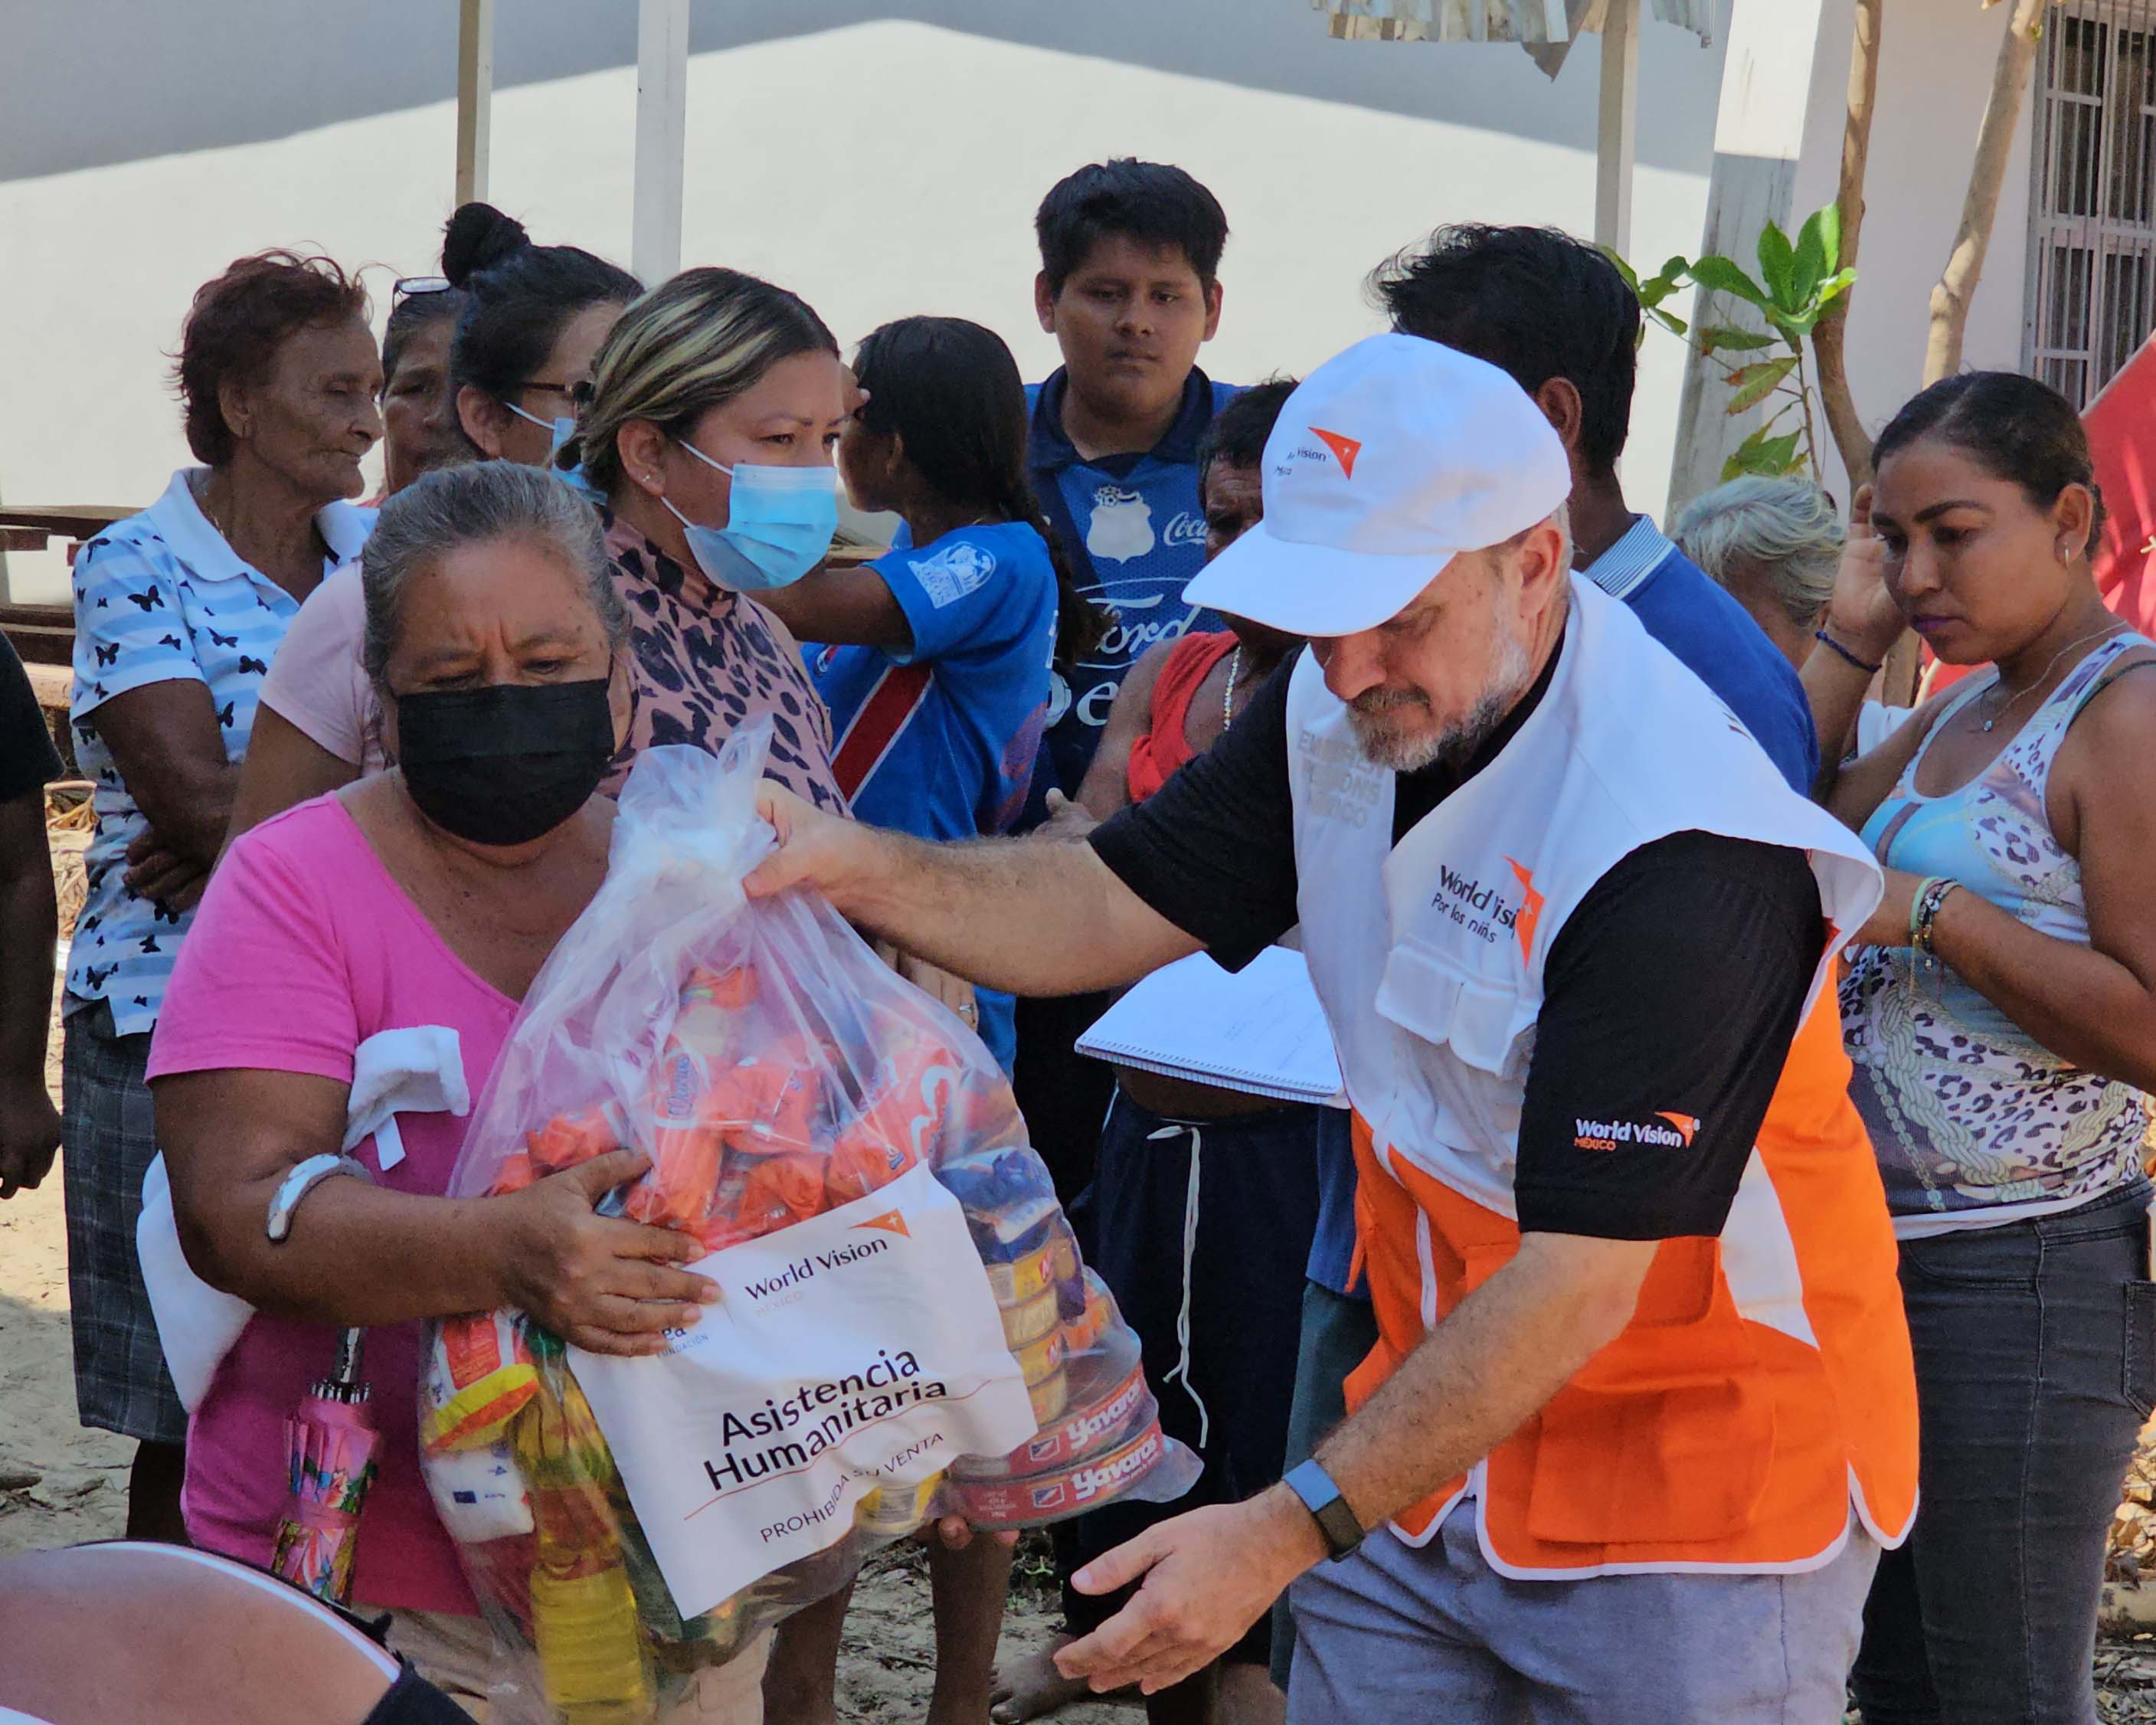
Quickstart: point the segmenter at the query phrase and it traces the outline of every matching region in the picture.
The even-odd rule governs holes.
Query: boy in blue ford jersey
[[[1181,590],[1203,564],[1204,534],[1195,454],[1199,436],[1235,390],[1211,382],[1195,365],[1199,347],[1217,332],[1223,301],[1217,270],[1228,235],[1226,218],[1214,196],[1179,167],[1122,159],[1081,168],[1050,190],[1035,217],[1042,264],[1035,283],[1035,308],[1044,330],[1057,337],[1065,364],[1033,392],[1028,459],[1032,480],[1086,596],[1107,612],[1111,625],[1100,644],[1059,679],[1047,738],[1052,783],[1068,797],[1076,794],[1124,674],[1146,649],[1196,628],[1220,629],[1219,619],[1186,605]]]
[[[832,715],[834,776],[859,819],[932,839],[968,838],[1009,830],[1024,808],[1048,707],[1051,665],[1083,658],[1097,643],[1101,624],[1052,549],[1024,470],[1026,421],[1023,383],[1009,351],[991,331],[957,318],[911,317],[880,327],[862,342],[853,362],[863,396],[842,434],[837,459],[851,500],[864,509],[897,512],[904,527],[892,552],[858,568],[828,567],[762,597],[804,643],[806,665]],[[936,1689],[927,1717],[939,1725],[983,1719],[1011,1558],[1009,1546],[985,1536],[963,1549],[931,1552],[937,1648]],[[765,1682],[772,1725],[808,1725],[834,1717],[834,1663],[848,1602],[844,1594],[796,1615],[780,1631]],[[1007,1071],[1014,1052],[1013,999],[940,977],[929,984],[975,1026]]]

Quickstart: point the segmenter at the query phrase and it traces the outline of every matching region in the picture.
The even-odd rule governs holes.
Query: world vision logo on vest
[[[1627,1144],[1675,1150],[1691,1147],[1700,1124],[1698,1117],[1678,1111],[1659,1111],[1650,1119],[1639,1121],[1575,1118],[1575,1147],[1584,1151],[1610,1152]]]
[[[1502,882],[1488,883],[1440,862],[1438,890],[1431,903],[1447,912],[1451,921],[1487,942],[1495,942],[1508,933],[1517,937],[1524,961],[1531,956],[1533,935],[1545,898],[1532,885],[1532,871],[1512,858],[1506,857],[1517,891],[1517,897]]]

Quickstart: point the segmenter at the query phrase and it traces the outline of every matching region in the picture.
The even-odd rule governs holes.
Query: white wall
[[[1591,228],[1597,42],[1583,43],[1553,85],[1512,46],[1333,44],[1306,0],[1111,0],[1021,10],[969,0],[908,8],[970,23],[975,34],[835,0],[796,0],[786,15],[834,19],[831,28],[712,47],[690,63],[684,258],[748,267],[803,291],[847,343],[885,318],[927,310],[973,316],[1003,332],[1031,377],[1055,361],[1031,316],[1032,212],[1045,187],[1080,162],[1127,153],[1182,162],[1219,193],[1232,223],[1223,334],[1202,362],[1224,379],[1306,368],[1377,326],[1360,284],[1374,262],[1441,221],[1488,218]],[[44,44],[34,90],[19,59],[0,81],[1,166],[95,163],[0,181],[1,497],[11,502],[146,502],[186,456],[165,374],[189,293],[235,255],[270,244],[314,244],[348,263],[381,262],[374,283],[429,270],[452,195],[454,28],[443,43],[439,0],[401,34],[394,20],[418,0],[382,0],[355,44],[348,11],[322,21],[336,51],[287,40],[293,7],[264,13],[246,0],[190,0],[187,33],[121,33],[80,65]],[[589,69],[496,90],[491,196],[545,241],[570,240],[625,259],[629,244],[634,68],[604,63],[626,44],[570,40],[592,15],[569,0],[526,0],[498,9],[502,65],[531,59],[534,19],[552,15]],[[1635,252],[1654,261],[1697,244],[1721,57],[1682,31],[1650,23],[1644,33]],[[1639,506],[1660,511],[1676,417],[1681,354],[1659,336],[1647,345],[1626,475]],[[250,105],[250,80],[277,116],[305,110],[294,81],[350,118],[283,134]],[[16,555],[9,567],[19,597],[63,593],[58,560]],[[238,141],[114,161],[115,136],[156,151],[210,128]],[[128,0],[86,0],[40,16],[126,16]],[[707,40],[714,5],[702,0],[696,42]],[[112,97],[138,83],[140,115]]]
[[[1896,0],[1884,8],[1878,88],[1866,182],[1866,202],[1847,338],[1848,372],[1859,413],[1874,434],[1920,386],[1928,326],[1928,300],[1958,231],[1969,170],[2005,23],[2005,7],[1980,11],[1975,0]],[[2030,149],[2035,96],[2033,72],[2006,172],[1985,267],[1969,316],[1963,362],[1969,369],[2021,369],[2030,185]],[[1835,198],[1838,182],[1853,0],[1830,0],[1820,39],[1840,45],[1819,55],[1794,196],[1798,217]],[[1829,441],[1829,487],[1847,500],[1846,476]]]

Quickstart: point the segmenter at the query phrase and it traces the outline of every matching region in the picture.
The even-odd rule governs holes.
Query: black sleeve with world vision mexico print
[[[1720,1235],[1791,1047],[1825,938],[1816,882],[1800,851],[1689,831],[1641,847],[1603,878],[1575,910],[1552,947],[1522,1107],[1513,1191],[1522,1230],[1635,1240]]]

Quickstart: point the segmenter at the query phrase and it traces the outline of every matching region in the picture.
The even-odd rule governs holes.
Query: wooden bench
[[[71,699],[74,619],[71,604],[0,603],[0,629],[24,663],[42,709],[65,716]],[[69,563],[80,544],[137,510],[127,506],[0,506],[0,552],[44,550],[55,540],[64,541]]]

